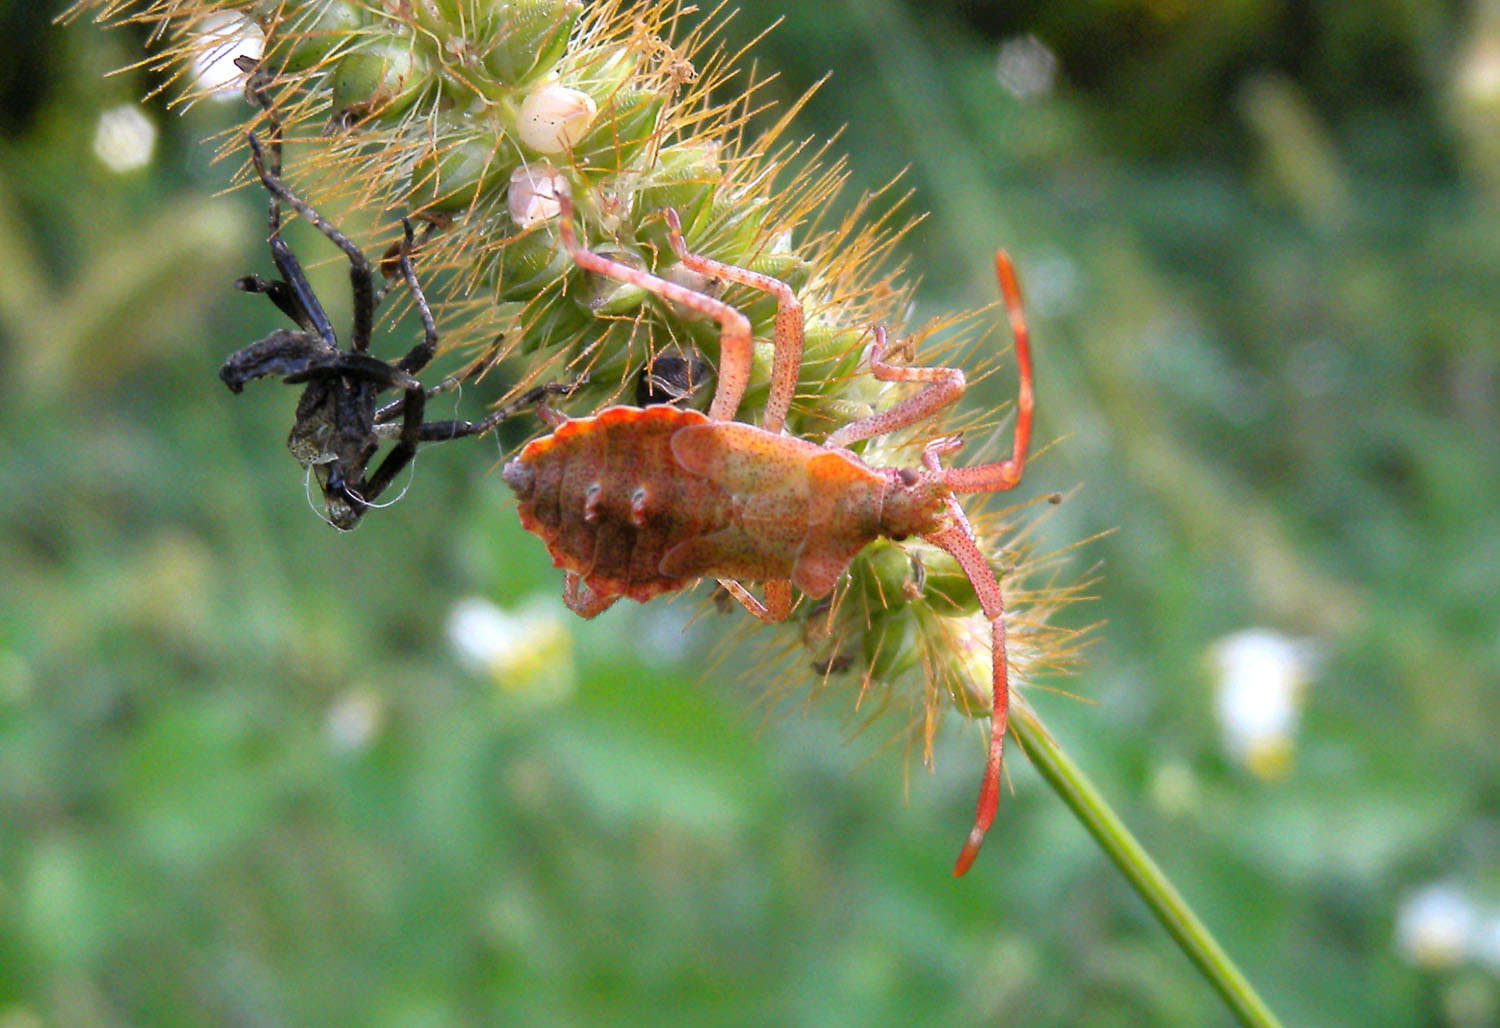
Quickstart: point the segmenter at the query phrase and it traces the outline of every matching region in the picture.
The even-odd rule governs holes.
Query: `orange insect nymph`
[[[543,539],[555,564],[565,570],[564,602],[583,617],[594,617],[624,595],[641,602],[704,577],[714,577],[751,612],[769,623],[789,616],[794,586],[814,599],[829,594],[860,550],[878,538],[920,536],[953,555],[969,579],[992,627],[993,681],[990,745],[973,827],[954,866],[956,875],[969,869],[996,811],[1009,694],[1001,589],[954,494],[1008,489],[1021,478],[1033,408],[1028,336],[1009,259],[1000,252],[995,265],[1015,336],[1020,387],[1012,455],[1004,461],[967,468],[943,469],[939,455],[957,448],[957,440],[936,440],[923,449],[922,468],[871,468],[846,446],[911,424],[959,398],[966,384],[958,369],[907,367],[886,363],[887,333],[876,327],[869,363],[878,380],[926,382],[926,388],[893,407],[842,427],[821,445],[754,426],[665,406],[608,408],[593,417],[569,420],[541,405],[539,412],[555,431],[529,444],[503,470],[504,480],[517,492],[522,525]],[[751,595],[742,582],[765,582],[764,603]]]

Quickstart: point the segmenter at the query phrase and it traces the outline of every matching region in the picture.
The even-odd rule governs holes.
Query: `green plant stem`
[[[1256,1028],[1281,1028],[1278,1020],[1154,861],[1118,817],[1077,764],[1070,759],[1030,710],[1017,710],[1010,722],[1010,731],[1039,772],[1072,811],[1155,914],[1171,936],[1214,987],[1242,1024]]]

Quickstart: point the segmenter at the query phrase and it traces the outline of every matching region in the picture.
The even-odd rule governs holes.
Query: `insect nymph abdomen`
[[[542,537],[556,566],[581,575],[585,585],[597,596],[625,595],[641,601],[684,587],[692,577],[662,572],[664,554],[683,542],[716,533],[731,524],[731,501],[727,492],[711,479],[684,473],[672,453],[671,439],[681,428],[707,423],[704,414],[658,405],[647,409],[609,407],[595,417],[567,421],[552,434],[530,443],[503,471],[503,478],[517,493],[522,526]]]

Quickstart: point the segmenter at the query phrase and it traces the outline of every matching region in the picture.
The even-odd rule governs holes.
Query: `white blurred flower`
[[[122,174],[146,166],[152,158],[157,138],[157,129],[138,104],[125,103],[102,112],[97,123],[92,145],[94,154],[111,171]]]
[[[1018,99],[1023,101],[1045,96],[1051,92],[1055,83],[1058,62],[1054,53],[1034,35],[1026,34],[1007,39],[999,47],[996,62],[996,75],[1002,86]]]
[[[1216,642],[1210,651],[1216,674],[1216,711],[1225,746],[1231,757],[1264,781],[1282,779],[1289,770],[1299,722],[1302,694],[1311,675],[1312,649],[1305,641],[1295,640],[1268,629],[1256,628],[1229,635]]]
[[[1500,975],[1500,911],[1493,911],[1473,933],[1471,946],[1474,957],[1492,974]]]
[[[1401,903],[1396,919],[1396,944],[1403,956],[1412,964],[1428,970],[1448,969],[1456,965],[1468,955],[1476,935],[1479,914],[1470,898],[1455,886],[1435,883],[1408,895]]]
[[[1492,104],[1500,99],[1500,33],[1489,30],[1476,33],[1470,40],[1465,50],[1459,57],[1454,82],[1459,93],[1470,101],[1482,104]]]
[[[505,693],[546,702],[557,702],[572,694],[576,673],[571,651],[572,640],[556,600],[540,601],[514,613],[502,609],[482,597],[470,597],[456,602],[447,619],[447,636],[462,661],[495,682]]]
[[[262,30],[253,20],[233,12],[220,12],[205,18],[200,26],[198,50],[193,59],[192,70],[195,87],[217,100],[231,100],[237,98],[243,74],[234,62],[239,56],[260,59],[264,41]]]
[[[384,722],[384,704],[378,695],[368,689],[354,688],[338,697],[329,707],[325,717],[325,727],[330,740],[337,749],[351,752],[365,749],[378,735]]]
[[[547,154],[561,153],[581,139],[597,114],[597,104],[588,94],[554,83],[548,83],[531,92],[522,102],[517,119],[517,132],[523,143],[536,151]]]

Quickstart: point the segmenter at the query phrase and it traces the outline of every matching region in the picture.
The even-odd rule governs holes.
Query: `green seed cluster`
[[[808,303],[803,390],[791,429],[821,434],[849,417],[850,388],[868,324],[845,319],[847,284],[825,274],[815,283],[815,263],[792,249],[791,223],[831,186],[808,175],[801,190],[772,194],[776,160],[763,149],[741,154],[723,136],[745,104],[714,106],[692,63],[650,31],[662,12],[632,16],[627,5],[598,5],[586,15],[579,0],[410,0],[386,5],[337,0],[264,0],[240,6],[266,33],[263,63],[280,83],[284,118],[316,111],[341,137],[331,145],[350,176],[385,178],[374,191],[430,218],[454,221],[447,263],[463,265],[459,293],[480,298],[506,323],[508,352],[529,358],[529,379],[588,368],[593,383],[580,402],[603,405],[649,357],[668,348],[695,349],[717,362],[718,325],[691,312],[677,312],[639,287],[578,270],[557,239],[557,195],[568,195],[584,245],[621,262],[712,290],[679,267],[668,245],[664,210],[677,211],[690,249],[772,276],[822,298]],[[734,286],[721,296],[750,317],[758,338],[752,384],[738,415],[753,419],[767,396],[774,297]],[[868,411],[868,398],[855,398],[855,411]]]

